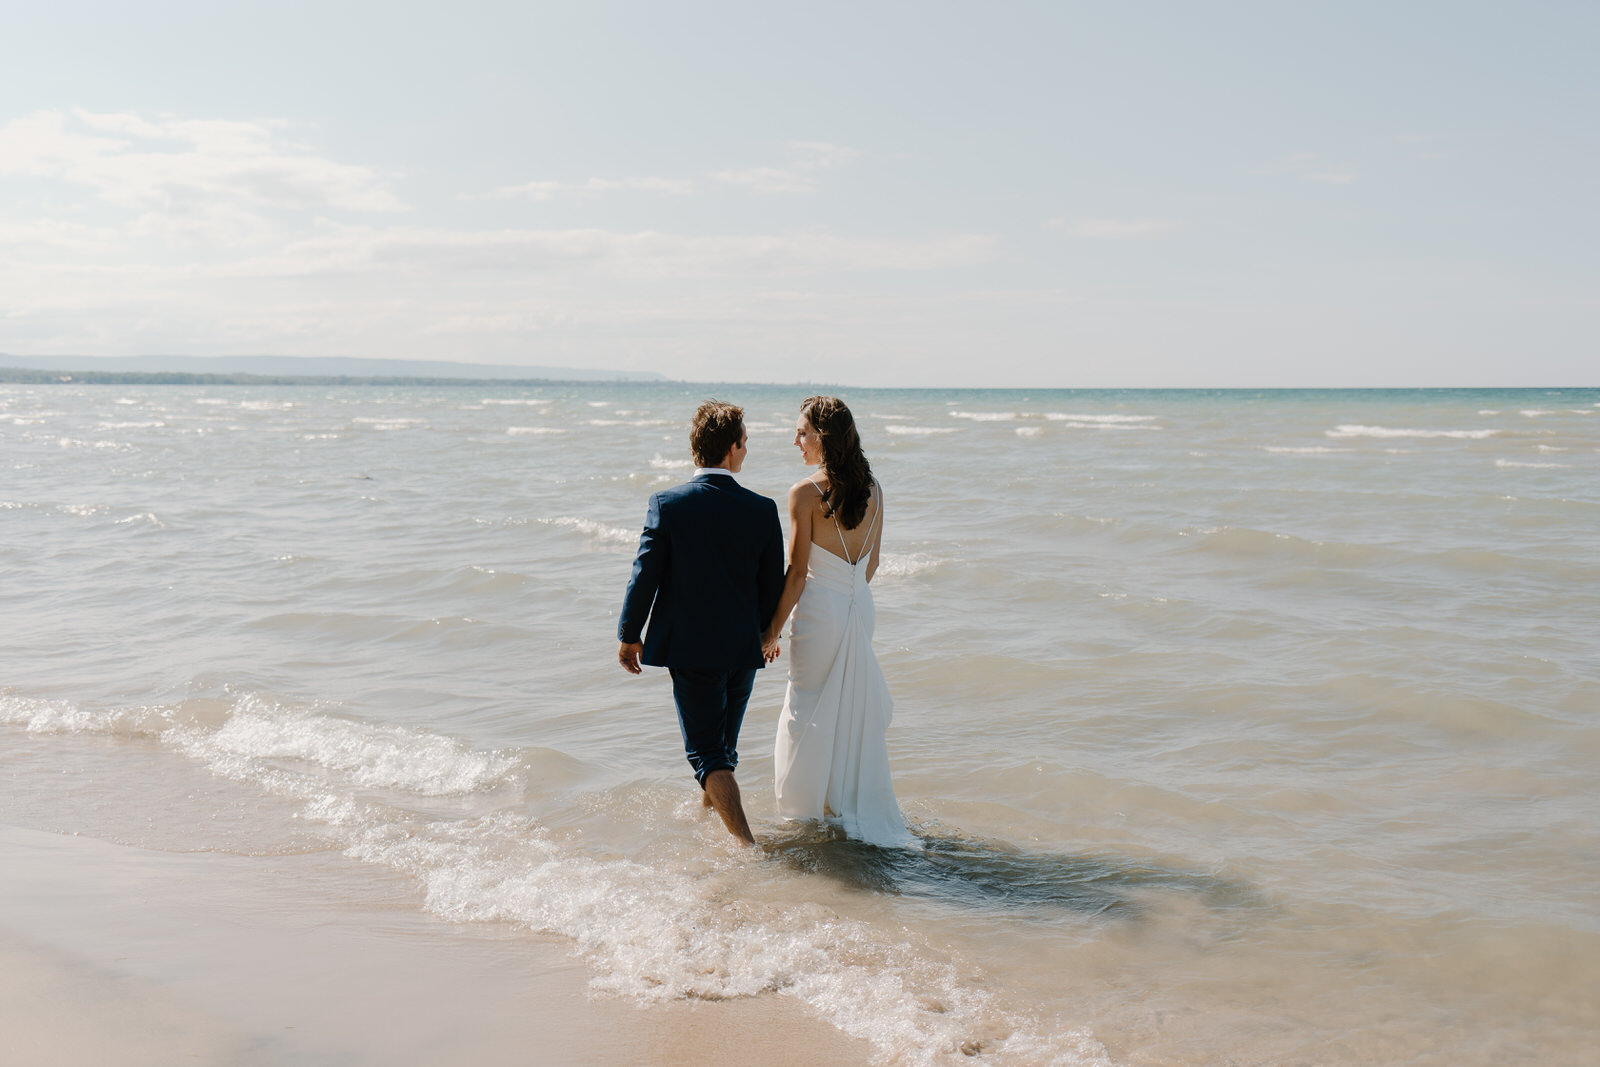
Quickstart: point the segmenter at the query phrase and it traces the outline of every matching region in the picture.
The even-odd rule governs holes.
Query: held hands
[[[643,649],[643,643],[624,643],[619,643],[618,654],[619,663],[628,672],[636,675],[641,673],[640,657]],[[765,662],[770,664],[778,659],[782,653],[778,635],[768,636],[764,634],[762,641],[762,652]]]

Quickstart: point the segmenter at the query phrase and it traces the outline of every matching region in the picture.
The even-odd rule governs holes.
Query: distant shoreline
[[[497,388],[502,387],[589,387],[604,386],[703,388],[791,388],[825,392],[988,392],[1241,394],[1426,392],[1530,393],[1554,391],[1593,391],[1597,385],[1476,386],[1219,386],[1137,387],[1009,386],[987,387],[927,386],[846,386],[836,383],[713,382],[655,378],[565,378],[453,377],[410,375],[379,375],[208,373],[180,371],[84,371],[0,366],[0,384],[76,385],[316,386]]]
[[[235,373],[63,371],[20,368],[0,368],[0,384],[172,385],[393,386],[454,386],[477,387],[530,386],[589,386],[611,384],[642,384],[638,379],[458,378],[407,376],[300,375],[267,375]]]

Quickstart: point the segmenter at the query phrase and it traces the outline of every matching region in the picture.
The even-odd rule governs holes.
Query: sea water
[[[887,497],[875,643],[897,706],[889,741],[897,792],[923,852],[880,851],[772,815],[771,753],[785,664],[761,673],[742,735],[739,777],[762,851],[744,855],[700,808],[682,755],[664,671],[630,678],[615,665],[615,620],[649,493],[688,477],[687,417],[709,394],[745,405],[751,448],[741,482],[778,499],[806,471],[790,438],[803,387],[604,384],[485,387],[0,386],[0,820],[93,835],[139,847],[262,855],[322,850],[351,869],[413,880],[417,906],[449,921],[507,923],[560,936],[589,966],[596,995],[644,1000],[779,997],[870,1043],[882,1062],[1484,1064],[1585,1062],[1600,1030],[1600,789],[1600,391],[844,391]]]

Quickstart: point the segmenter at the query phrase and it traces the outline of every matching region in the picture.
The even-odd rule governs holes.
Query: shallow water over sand
[[[783,673],[762,672],[743,735],[740,777],[764,852],[741,856],[701,814],[682,760],[664,672],[628,679],[613,664],[615,615],[648,492],[687,475],[686,416],[707,391],[746,405],[753,447],[742,481],[775,497],[803,473],[788,437],[802,389],[620,385],[494,389],[0,386],[0,551],[8,580],[0,590],[0,819],[150,848],[267,857],[330,849],[383,885],[405,878],[434,915],[557,934],[581,956],[600,994],[652,1001],[776,997],[868,1041],[882,1060],[917,1063],[975,1054],[999,1063],[1580,1063],[1597,1033],[1600,847],[1592,769],[1600,755],[1600,392],[850,392],[888,503],[876,644],[897,705],[890,741],[898,794],[927,851],[889,854],[771,818],[771,750]]]

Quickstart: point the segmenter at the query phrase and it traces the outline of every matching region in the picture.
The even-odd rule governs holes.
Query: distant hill
[[[596,381],[666,381],[666,376],[658,373],[563,367],[335,357],[242,356],[212,357],[144,355],[127,357],[25,356],[0,353],[0,367],[67,372],[136,373],[159,373],[193,375],[246,375],[276,378],[367,378]]]

